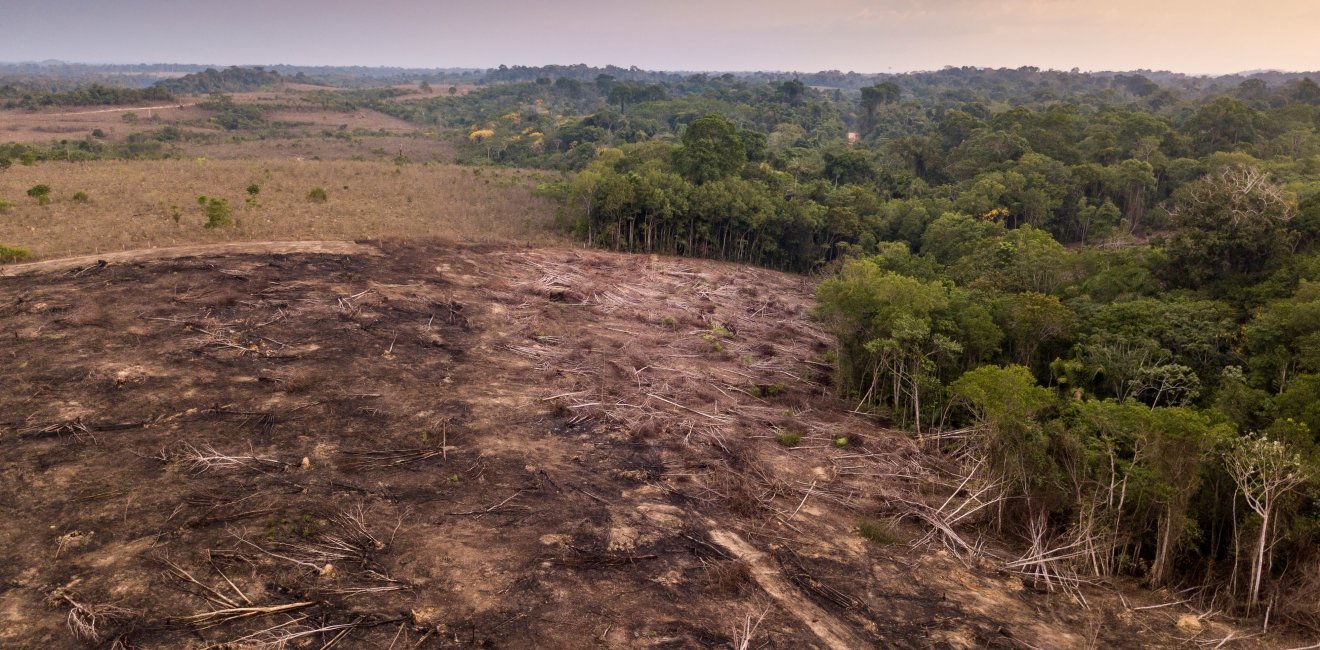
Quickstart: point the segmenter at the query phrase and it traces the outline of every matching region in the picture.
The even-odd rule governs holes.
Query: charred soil
[[[888,511],[891,496],[941,498],[936,455],[901,433],[885,430],[830,396],[827,339],[810,317],[813,285],[810,279],[726,264],[574,250],[386,242],[379,254],[242,252],[46,268],[0,280],[0,645],[10,648],[117,647],[540,647],[757,648],[1169,646],[1228,633],[1208,623],[1199,632],[1178,629],[1178,607],[1133,611],[1114,589],[1088,588],[1089,608],[920,542],[926,531]],[[859,519],[884,530],[859,535]]]

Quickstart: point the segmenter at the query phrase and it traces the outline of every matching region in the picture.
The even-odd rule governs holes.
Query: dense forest
[[[629,79],[603,73],[588,81],[554,71],[505,71],[513,80],[466,95],[382,107],[402,118],[463,129],[468,161],[573,170],[572,179],[543,189],[561,199],[564,224],[593,245],[629,251],[715,257],[821,274],[820,316],[836,337],[837,390],[866,410],[937,441],[964,461],[966,492],[978,495],[986,524],[1025,541],[1052,539],[1058,562],[1083,576],[1137,576],[1154,585],[1194,586],[1216,605],[1316,626],[1320,588],[1320,450],[1320,86],[1305,76],[1210,79],[963,69],[891,78],[853,92],[813,87],[798,79],[766,82],[729,75]]]

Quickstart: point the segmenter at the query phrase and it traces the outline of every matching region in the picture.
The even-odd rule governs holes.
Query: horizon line
[[[1293,70],[1278,68],[1268,68],[1227,72],[1188,72],[1169,69],[1139,68],[1125,70],[1107,69],[1082,69],[1076,66],[1069,69],[1024,65],[1015,67],[1007,66],[948,65],[936,69],[917,69],[883,72],[866,72],[854,70],[826,69],[813,71],[803,70],[748,69],[744,70],[692,70],[644,68],[633,65],[573,63],[513,64],[500,64],[485,67],[469,66],[415,66],[396,64],[385,65],[320,63],[314,64],[286,63],[198,63],[157,61],[117,62],[69,61],[59,59],[0,61],[0,65],[49,65],[54,64],[84,66],[182,66],[206,68],[248,68],[281,67],[310,68],[359,68],[410,71],[498,71],[500,66],[530,68],[541,68],[551,66],[601,68],[611,67],[650,73],[679,74],[796,74],[803,75],[833,73],[867,76],[887,75],[891,76],[936,73],[950,69],[1003,70],[1018,70],[1024,68],[1034,68],[1042,72],[1059,72],[1069,74],[1085,74],[1158,73],[1207,78],[1265,74],[1320,75],[1320,70]]]

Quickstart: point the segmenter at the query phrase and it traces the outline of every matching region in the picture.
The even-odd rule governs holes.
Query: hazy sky
[[[1091,70],[1164,69],[1195,73],[1223,73],[1265,68],[1320,70],[1320,0],[709,0],[485,0],[480,2],[431,0],[0,0],[0,61],[161,62],[229,64],[390,65],[417,67],[491,67],[502,64],[589,63],[672,70],[849,70],[877,72],[937,69],[947,65],[1001,66]]]

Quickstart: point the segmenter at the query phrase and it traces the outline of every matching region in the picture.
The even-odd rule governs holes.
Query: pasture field
[[[193,160],[60,162],[14,167],[0,175],[0,198],[14,205],[0,214],[0,242],[29,249],[35,259],[142,248],[221,242],[314,239],[378,239],[384,237],[443,237],[457,240],[550,243],[562,240],[548,228],[555,216],[552,202],[534,195],[535,184],[552,176],[543,172],[471,168],[445,164],[405,164],[343,160]],[[232,227],[206,228],[206,209],[198,204],[199,195],[225,200],[235,223]],[[42,206],[24,193],[38,183],[51,187],[50,204]],[[327,199],[320,203],[307,197],[314,188],[323,188]],[[79,191],[88,197],[84,201],[73,198]]]

